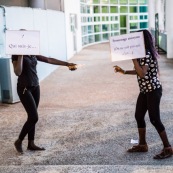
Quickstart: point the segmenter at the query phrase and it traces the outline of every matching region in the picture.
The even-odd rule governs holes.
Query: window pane
[[[82,28],[82,35],[86,35],[87,33],[87,28],[88,27],[84,26]]]
[[[140,29],[143,29],[148,28],[148,23],[146,22],[141,22],[140,25]]]
[[[143,20],[143,16],[144,15],[140,16],[140,20]]]
[[[126,27],[126,16],[120,16],[120,26],[122,27]]]
[[[89,36],[88,40],[89,38],[89,43],[93,43],[94,41],[94,36],[93,35]]]
[[[118,16],[111,16],[110,19],[110,21],[118,21]]]
[[[88,28],[88,34],[93,33],[92,26],[89,25]]]
[[[114,31],[119,29],[119,25],[117,24],[111,24],[111,31]]]
[[[138,10],[137,6],[132,6],[134,7],[130,7],[130,13],[137,13],[138,11]]]
[[[110,4],[118,4],[118,0],[110,0]]]
[[[115,21],[118,21],[118,16],[115,16]]]
[[[139,0],[139,4],[148,4],[148,0]]]
[[[128,2],[128,0],[119,0],[119,3],[122,4],[127,4]]]
[[[119,32],[113,32],[112,31],[111,36],[114,36],[119,35]]]
[[[130,20],[138,20],[138,16],[130,16]]]
[[[129,4],[138,4],[138,0],[129,0]]]
[[[86,13],[86,6],[82,5],[81,4],[81,9],[80,7],[81,13]]]
[[[87,44],[88,44],[88,37],[83,37],[82,40],[82,44],[83,46]]]
[[[94,22],[99,22],[100,21],[100,17],[94,17]]]
[[[118,13],[118,7],[114,6],[116,7],[112,6],[110,8],[110,13]]]
[[[87,13],[90,13],[90,6],[87,6]]]
[[[102,6],[102,13],[109,13],[108,7],[106,6]]]
[[[109,30],[109,28],[108,24],[103,24],[102,27],[102,32],[105,32]]]
[[[100,2],[100,0],[93,0],[93,4],[99,4]]]
[[[130,23],[130,29],[138,29],[138,23]]]
[[[140,11],[141,12],[148,12],[148,8],[145,6],[141,6],[139,7]]]
[[[102,16],[102,21],[109,21],[109,17],[107,16]]]
[[[145,14],[144,19],[148,19],[148,16],[146,15]]]
[[[128,8],[125,6],[121,6],[120,9],[120,13],[128,13]]]
[[[109,34],[105,33],[104,35],[103,33],[103,39],[104,41],[109,39]]]
[[[100,13],[100,9],[99,6],[94,6],[94,13]]]
[[[94,28],[94,32],[100,32],[100,25],[95,25]]]
[[[97,42],[101,41],[100,34],[96,34],[98,35],[95,35],[95,42]]]
[[[100,2],[103,4],[108,4],[110,2],[107,0],[101,0]]]
[[[86,21],[86,17],[82,17],[82,22],[85,23]]]
[[[122,30],[121,29],[120,34],[126,34],[128,32],[126,30]]]
[[[92,17],[88,17],[88,22],[92,22]]]

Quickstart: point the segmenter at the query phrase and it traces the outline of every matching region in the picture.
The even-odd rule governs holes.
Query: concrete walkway
[[[173,173],[173,157],[163,160],[153,160],[153,156],[162,150],[162,144],[156,131],[151,125],[146,115],[147,127],[147,140],[149,147],[149,152],[141,154],[138,153],[130,154],[125,151],[132,146],[130,139],[138,139],[136,124],[134,117],[136,99],[139,92],[136,76],[123,75],[114,73],[113,68],[114,65],[119,65],[126,69],[133,69],[132,61],[125,61],[112,63],[110,59],[109,44],[100,44],[85,48],[71,59],[71,62],[84,65],[76,71],[72,72],[65,67],[60,67],[41,83],[41,97],[39,109],[39,121],[37,125],[36,136],[36,143],[46,148],[46,151],[38,152],[30,152],[26,150],[27,144],[27,137],[23,145],[25,153],[21,156],[17,155],[14,149],[13,144],[17,137],[26,118],[26,114],[21,103],[11,104],[0,104],[0,173],[86,173],[142,173],[146,172],[157,173]],[[163,96],[161,102],[161,114],[162,120],[166,128],[171,144],[173,145],[173,71],[173,60],[169,60],[162,56],[159,60],[160,68],[160,76],[163,86]]]

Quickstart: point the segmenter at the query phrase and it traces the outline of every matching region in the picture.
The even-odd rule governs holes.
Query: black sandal
[[[171,157],[173,154],[173,152],[172,147],[167,147],[163,149],[160,154],[155,155],[153,158],[154,159],[159,159],[157,160],[162,159],[163,159]]]

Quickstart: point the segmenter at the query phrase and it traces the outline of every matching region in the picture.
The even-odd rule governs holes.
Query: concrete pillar
[[[159,14],[159,30],[164,31],[165,28],[164,23],[164,15],[165,11],[164,6],[164,1],[166,0],[157,0],[156,3],[156,11],[155,12]]]
[[[64,11],[64,0],[29,0],[29,6],[33,8],[49,9],[59,11]]]
[[[155,27],[155,12],[156,14],[155,10],[156,12],[155,5],[155,0],[152,0],[148,1],[149,15],[148,14],[149,20],[149,29],[152,29],[150,28],[154,29]]]
[[[173,4],[173,0],[166,0],[166,21],[167,37],[167,58],[173,58],[173,19],[172,14],[173,8],[172,10]]]
[[[7,0],[0,0],[0,5],[7,6],[17,6],[24,7],[28,7],[28,0],[11,0],[13,1]]]

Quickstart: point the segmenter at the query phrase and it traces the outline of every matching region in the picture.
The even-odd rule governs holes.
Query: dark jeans
[[[26,89],[23,87],[18,86],[17,89],[18,94],[21,101],[26,111],[28,116],[27,120],[24,125],[20,133],[19,138],[21,140],[23,140],[28,133],[28,140],[34,140],[35,134],[35,124],[37,123],[38,119],[38,115],[37,108],[39,103],[40,95],[40,88],[39,86],[27,87]]]
[[[160,102],[162,94],[162,87],[151,92],[145,93],[140,93],[137,100],[136,107],[135,117],[137,122],[138,128],[144,128],[146,127],[145,118],[144,120],[146,112],[148,111],[149,117],[151,122],[158,132],[159,133],[160,133],[165,130],[165,128],[162,123],[160,119]]]

